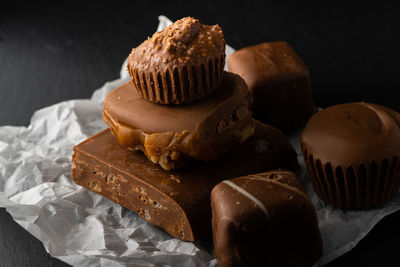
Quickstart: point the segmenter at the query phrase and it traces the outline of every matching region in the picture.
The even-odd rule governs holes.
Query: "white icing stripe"
[[[254,175],[248,177],[252,180],[256,180],[265,181],[283,187],[296,193],[302,196],[310,202],[312,203],[308,195],[297,188],[286,184],[284,184],[278,181]]]
[[[268,219],[270,219],[270,217],[269,213],[267,209],[262,202],[257,199],[257,198],[247,191],[241,187],[228,180],[224,180],[223,182],[233,188],[239,192],[244,195],[256,204],[265,214]]]

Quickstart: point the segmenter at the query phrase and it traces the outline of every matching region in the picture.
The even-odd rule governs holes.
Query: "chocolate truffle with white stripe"
[[[310,266],[318,260],[322,253],[322,241],[318,226],[315,209],[312,202],[305,192],[294,172],[280,170],[268,172],[225,180],[215,186],[211,193],[212,219],[214,250],[219,266]]]

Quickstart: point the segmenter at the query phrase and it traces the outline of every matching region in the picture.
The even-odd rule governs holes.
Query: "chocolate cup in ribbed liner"
[[[375,160],[357,165],[348,165],[344,166],[340,165],[334,166],[329,162],[323,163],[305,148],[303,154],[304,159],[313,188],[320,199],[329,204],[344,209],[363,209],[375,207],[391,199],[397,192],[400,185],[400,162],[397,156],[379,161]]]
[[[163,30],[155,33],[149,38],[131,51],[128,60],[128,70],[139,93],[148,101],[160,104],[177,104],[190,103],[196,100],[204,98],[218,87],[222,80],[225,61],[225,41],[222,30],[217,24],[212,26],[201,24],[199,20],[189,17],[185,17],[173,23]]]
[[[199,65],[185,65],[181,67],[167,68],[166,70],[157,72],[147,71],[142,71],[132,68],[128,69],[137,90],[142,97],[150,102],[162,104],[175,104],[190,103],[196,100],[204,98],[216,89],[220,84],[222,80],[225,60],[225,54],[223,56],[207,60]]]
[[[324,202],[345,209],[362,209],[375,207],[391,199],[398,190],[400,185],[400,114],[395,111],[385,107],[370,103],[358,102],[335,105],[327,108],[315,114],[309,121],[302,134],[300,142],[305,163],[310,179],[317,194]]]

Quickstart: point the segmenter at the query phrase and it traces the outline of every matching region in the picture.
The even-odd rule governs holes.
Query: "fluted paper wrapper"
[[[216,261],[210,250],[202,248],[200,244],[182,241],[169,235],[161,229],[148,223],[135,213],[120,206],[73,183],[71,177],[71,158],[73,146],[106,127],[101,118],[101,109],[106,93],[130,80],[125,62],[122,67],[120,79],[107,83],[101,88],[95,91],[91,99],[66,101],[35,112],[28,127],[20,127],[6,126],[0,127],[0,207],[5,207],[15,221],[41,241],[48,252],[54,257],[75,266],[216,266]],[[289,138],[297,151],[301,166],[300,177],[314,203],[317,213],[324,246],[323,256],[316,265],[323,265],[350,250],[369,232],[380,219],[400,209],[400,194],[396,194],[395,198],[378,208],[360,211],[344,211],[324,205],[317,197],[307,176],[299,144],[300,131]],[[165,28],[171,22],[165,17],[161,15],[158,30]],[[234,50],[227,45],[226,55],[231,54]]]

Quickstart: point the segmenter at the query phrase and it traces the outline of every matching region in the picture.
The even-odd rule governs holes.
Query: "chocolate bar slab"
[[[254,118],[278,128],[284,131],[288,131],[300,126],[312,115],[314,108],[310,83],[310,76],[307,68],[300,58],[287,42],[267,42],[261,44],[244,48],[237,51],[228,57],[228,67],[229,71],[240,75],[246,82],[249,88],[254,93],[254,101],[253,106]]]
[[[245,142],[222,159],[208,164],[204,163],[190,166],[178,171],[168,172],[150,161],[140,152],[133,152],[122,148],[108,129],[101,132],[91,137],[74,147],[74,153],[72,157],[72,174],[74,182],[115,202],[127,208],[136,212],[146,220],[162,228],[171,235],[184,240],[193,241],[203,237],[211,236],[211,217],[210,194],[213,187],[222,180],[273,169],[283,168],[293,170],[298,168],[296,153],[285,137],[279,130],[264,124],[257,122],[255,134]]]

